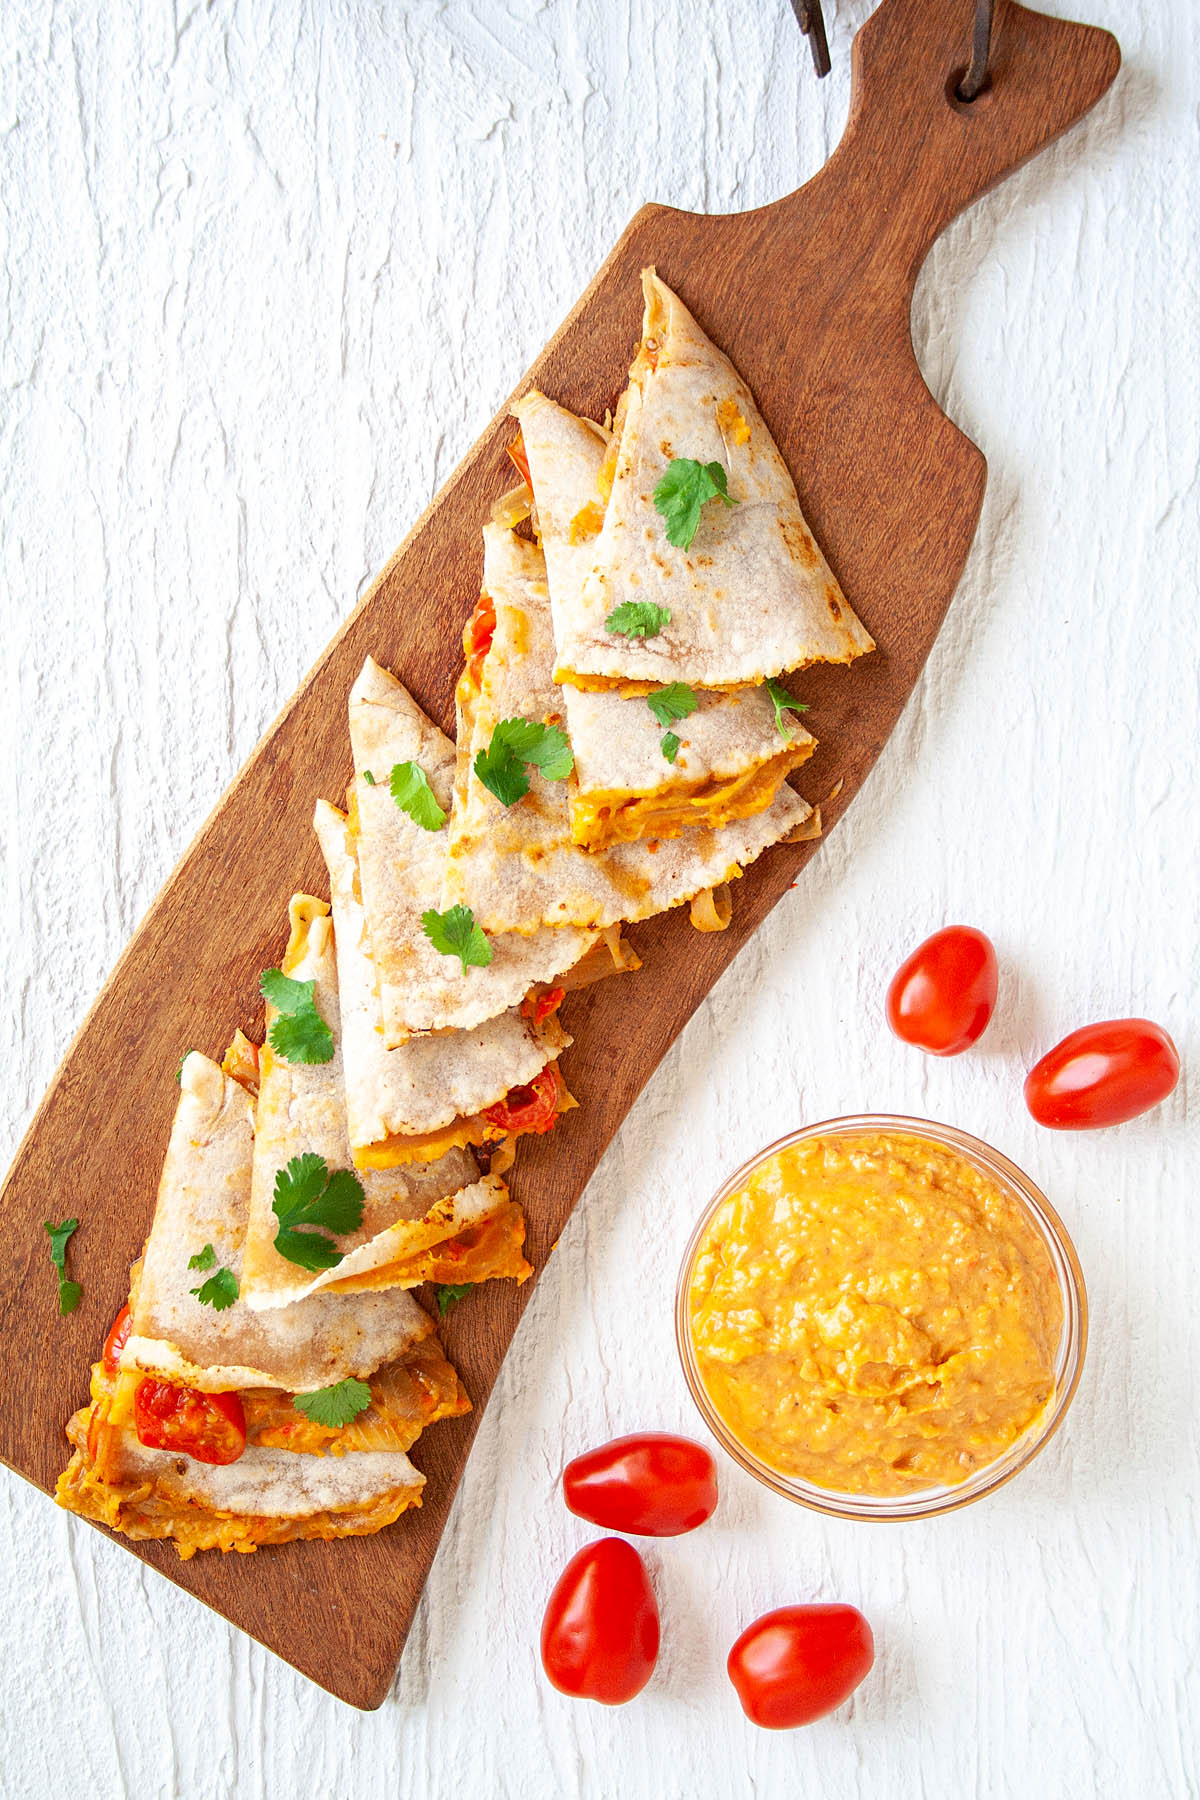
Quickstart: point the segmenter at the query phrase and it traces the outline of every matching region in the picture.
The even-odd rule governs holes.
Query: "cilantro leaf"
[[[639,601],[627,601],[618,605],[605,619],[606,629],[612,633],[632,638],[645,638],[659,635],[670,621],[670,610],[651,602]]]
[[[330,1428],[341,1428],[349,1424],[372,1404],[370,1385],[351,1377],[321,1389],[293,1396],[293,1407],[314,1423]]]
[[[537,767],[548,780],[564,780],[572,772],[574,760],[567,736],[559,726],[521,718],[513,718],[497,722],[488,748],[477,753],[474,765],[476,777],[504,806],[511,806],[528,793],[530,784],[526,772],[527,765]]]
[[[680,747],[680,739],[675,733],[667,731],[661,739],[660,746],[663,755],[670,764],[675,765]]]
[[[237,1300],[239,1292],[238,1280],[229,1268],[223,1267],[198,1287],[189,1291],[198,1298],[200,1304],[211,1305],[216,1312],[227,1310]]]
[[[390,789],[393,800],[416,824],[428,831],[440,830],[447,816],[435,796],[424,771],[418,763],[409,761],[396,764],[391,770]]]
[[[176,1072],[176,1080],[179,1086],[182,1082],[182,1071],[183,1063],[192,1052],[190,1048],[184,1050],[180,1057]]]
[[[344,1255],[328,1237],[303,1227],[320,1227],[339,1235],[357,1230],[362,1222],[364,1195],[362,1184],[351,1170],[328,1171],[324,1158],[309,1151],[290,1160],[285,1168],[276,1172],[273,1210],[280,1222],[274,1245],[281,1256],[312,1272],[337,1267]]]
[[[784,719],[783,714],[786,709],[798,713],[809,710],[808,704],[797,701],[779,681],[768,678],[765,684],[768,694],[774,705],[776,729],[787,739],[793,735],[794,726]]]
[[[207,1243],[201,1251],[189,1258],[187,1266],[189,1270],[200,1271],[202,1272],[212,1268],[216,1262],[216,1255],[212,1243]]]
[[[665,729],[674,721],[688,717],[697,709],[698,699],[691,687],[680,681],[675,681],[646,696],[648,705],[657,722]]]
[[[362,777],[367,784],[371,786],[376,786],[376,779],[373,773],[369,769],[362,771]]]
[[[666,536],[672,545],[686,550],[690,547],[698,529],[703,505],[713,499],[719,499],[729,508],[737,503],[728,496],[726,470],[719,461],[702,464],[690,458],[674,458],[654,490],[654,505],[666,522]]]
[[[441,954],[459,956],[464,974],[469,966],[487,967],[493,959],[492,946],[475,920],[472,910],[459,904],[442,913],[432,909],[423,912],[421,921],[424,933]]]
[[[315,1005],[315,981],[297,981],[284,975],[277,969],[268,969],[260,977],[260,992],[280,1016],[273,1023],[268,1034],[268,1043],[284,1060],[298,1064],[322,1064],[331,1061],[334,1055],[334,1043],[331,1029],[322,1018]]]
[[[440,1317],[444,1317],[454,1304],[469,1293],[473,1284],[443,1284],[435,1287],[435,1293]]]
[[[66,1246],[70,1238],[78,1227],[78,1219],[70,1219],[56,1226],[44,1220],[44,1227],[51,1239],[50,1256],[58,1276],[60,1317],[73,1312],[80,1302],[82,1291],[80,1284],[68,1279],[65,1273]]]

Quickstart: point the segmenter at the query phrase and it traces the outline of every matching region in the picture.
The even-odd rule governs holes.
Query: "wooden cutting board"
[[[971,0],[885,0],[854,40],[850,123],[831,161],[800,191],[754,212],[716,218],[645,206],[514,394],[531,385],[596,418],[617,401],[640,330],[639,269],[653,262],[748,381],[794,475],[808,521],[879,649],[849,669],[812,669],[800,679],[820,748],[798,781],[831,829],[861,786],[914,686],[952,596],[977,524],[985,480],[984,457],[934,404],[911,352],[909,313],[916,274],[935,236],[968,203],[1078,120],[1115,80],[1120,54],[1112,36],[998,1],[989,88],[970,106],[953,98],[970,42]],[[148,1227],[177,1092],[173,1074],[185,1046],[219,1054],[236,1025],[261,1030],[258,972],[280,960],[288,895],[326,884],[310,821],[315,796],[339,797],[350,775],[345,698],[367,652],[398,672],[429,712],[450,730],[462,626],[480,590],[482,520],[512,477],[504,449],[514,430],[503,409],[468,454],[261,743],[159,895],[66,1055],[27,1133],[4,1187],[6,1264],[0,1282],[0,1458],[49,1492],[66,1460],[63,1422],[86,1399],[88,1368],[119,1305]],[[385,1698],[482,1411],[533,1286],[492,1282],[449,1315],[444,1338],[475,1402],[471,1416],[429,1430],[413,1453],[428,1478],[424,1508],[374,1538],[267,1548],[252,1557],[201,1555],[183,1564],[171,1545],[131,1547],[142,1558],[343,1700],[370,1709]],[[529,1218],[528,1254],[539,1272],[614,1131],[692,1012],[818,846],[772,850],[736,886],[733,925],[720,936],[693,933],[685,909],[632,929],[645,970],[569,997],[564,1018],[576,1041],[563,1066],[582,1104],[550,1138],[523,1142],[512,1184]],[[69,1255],[84,1301],[67,1321],[57,1317],[43,1218],[80,1217]]]

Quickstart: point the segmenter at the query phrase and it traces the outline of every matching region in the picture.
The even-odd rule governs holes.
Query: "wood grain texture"
[[[621,388],[640,319],[637,271],[652,260],[747,378],[794,474],[809,521],[880,650],[853,670],[813,671],[803,680],[820,749],[800,784],[832,825],[860,786],[917,678],[962,568],[982,499],[984,459],[932,403],[911,353],[908,315],[916,272],[934,236],[959,209],[1080,117],[1113,81],[1119,57],[1112,37],[1003,5],[998,8],[993,87],[968,109],[948,98],[963,57],[962,7],[953,0],[886,0],[856,40],[851,123],[829,165],[799,193],[754,213],[712,219],[650,206],[637,215],[581,301],[525,378],[578,409],[602,414]],[[11,1258],[0,1289],[4,1344],[23,1379],[0,1385],[0,1457],[48,1490],[65,1460],[61,1423],[85,1395],[86,1363],[122,1298],[149,1216],[176,1092],[169,1075],[186,1044],[218,1051],[234,1025],[258,1020],[257,972],[279,956],[288,893],[324,880],[309,820],[315,794],[338,795],[349,774],[344,697],[367,651],[397,669],[434,716],[449,724],[461,625],[479,589],[479,523],[502,484],[509,425],[501,413],[458,469],[264,740],[151,909],[59,1069],[5,1185]],[[479,1417],[529,1291],[493,1284],[447,1325],[446,1339],[477,1406],[472,1417],[429,1432],[413,1456],[430,1478],[424,1509],[379,1538],[180,1564],[172,1547],[135,1552],[332,1691],[362,1707],[384,1698]],[[814,849],[773,851],[738,886],[734,924],[722,937],[698,938],[679,914],[635,928],[645,973],[573,996],[565,1020],[577,1040],[564,1068],[585,1104],[556,1139],[522,1151],[513,1185],[530,1218],[530,1256],[539,1269],[624,1113],[698,1003]],[[69,1335],[24,1293],[46,1257],[41,1218],[77,1210],[91,1239],[84,1304]]]

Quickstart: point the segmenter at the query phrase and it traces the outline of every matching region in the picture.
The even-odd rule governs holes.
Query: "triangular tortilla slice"
[[[336,953],[349,1142],[356,1167],[378,1169],[435,1157],[456,1146],[500,1141],[506,1134],[502,1103],[510,1090],[526,1086],[550,1069],[548,1092],[553,1100],[562,1082],[549,1067],[572,1041],[552,1012],[535,1023],[530,1006],[515,1007],[467,1031],[445,1031],[414,1037],[392,1051],[384,1046],[377,984],[358,891],[354,843],[345,815],[323,800],[317,803],[313,822],[329,872]]]
[[[767,809],[715,831],[695,828],[660,843],[624,843],[592,854],[571,843],[566,781],[548,781],[537,768],[528,768],[529,794],[507,807],[482,784],[473,765],[500,720],[516,717],[562,723],[562,698],[551,678],[553,649],[544,560],[538,548],[495,520],[485,528],[485,584],[497,621],[477,686],[469,667],[458,686],[460,748],[444,904],[466,902],[486,925],[497,932],[528,931],[539,922],[603,925],[648,917],[738,876],[743,867],[810,817],[810,806],[785,784]]]
[[[343,1257],[335,1267],[312,1272],[281,1256],[274,1245],[280,1222],[273,1209],[277,1178],[292,1159],[309,1153],[323,1159],[329,1173],[351,1169],[335,953],[327,905],[311,896],[296,895],[290,905],[291,933],[281,970],[297,982],[313,981],[316,1010],[332,1031],[335,1052],[328,1063],[290,1063],[272,1049],[270,1039],[277,1015],[269,1003],[256,1118],[250,1219],[243,1265],[242,1294],[251,1308],[261,1310],[287,1305],[321,1289],[355,1293],[382,1286],[411,1286],[426,1278],[466,1281],[507,1274],[522,1279],[531,1271],[520,1252],[524,1221],[498,1175],[479,1176],[476,1162],[467,1148],[452,1149],[432,1164],[411,1163],[399,1168],[361,1171],[357,1177],[364,1193],[361,1228],[336,1240]],[[466,1234],[468,1273],[438,1274],[437,1253]],[[502,1235],[478,1238],[483,1227],[501,1223]],[[488,1259],[478,1253],[486,1242]],[[463,1258],[451,1255],[451,1267]]]
[[[671,837],[690,825],[717,827],[768,806],[787,774],[811,755],[816,743],[792,711],[779,711],[763,685],[722,692],[695,690],[696,710],[674,724],[659,721],[645,698],[622,698],[618,693],[565,687],[560,691],[576,766],[570,788],[572,837],[590,849],[645,837]],[[575,609],[591,565],[602,514],[596,500],[611,434],[533,390],[514,406],[532,486],[539,537],[545,556],[553,616]],[[664,733],[669,729],[675,740],[673,761],[663,752]]]
[[[413,821],[392,799],[389,783],[393,767],[411,762],[421,767],[443,812],[449,813],[454,779],[454,746],[418,707],[401,684],[369,657],[350,695],[350,732],[356,777],[351,812],[368,940],[378,980],[385,1044],[392,1049],[417,1032],[469,1029],[518,1005],[534,984],[553,982],[578,963],[596,943],[595,935],[572,929],[539,930],[528,936],[506,935],[491,943],[491,964],[464,968],[456,956],[439,953],[422,928],[422,914],[440,908],[449,838],[446,828],[427,830]]]
[[[873,641],[851,609],[803,518],[792,479],[747,387],[728,360],[708,339],[676,295],[649,269],[642,276],[645,304],[642,342],[619,411],[611,493],[595,495],[604,517],[580,593],[564,596],[555,616],[558,681],[584,687],[683,681],[694,687],[733,688],[818,662],[845,662],[873,648]],[[687,550],[670,544],[654,493],[675,458],[723,465],[731,507],[715,499],[704,506],[696,534]],[[605,623],[623,602],[650,602],[669,611],[669,621],[652,637],[623,637]]]

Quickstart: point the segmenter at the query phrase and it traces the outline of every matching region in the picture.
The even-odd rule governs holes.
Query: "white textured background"
[[[918,291],[914,335],[932,389],[990,458],[980,537],[928,672],[866,790],[810,871],[686,1031],[603,1163],[531,1307],[479,1439],[391,1701],[369,1718],[343,1708],[15,1478],[0,1472],[1,1660],[0,1792],[14,1796],[618,1796],[1171,1796],[1200,1793],[1200,1656],[1196,1154],[1181,1090],[1161,1113],[1108,1134],[1061,1138],[1036,1129],[1020,1102],[1023,1069],[1067,1028],[1131,1010],[1163,1020],[1194,1060],[1197,863],[1198,29],[1192,0],[1086,0],[1123,39],[1125,70],[1090,120],[959,221],[933,253]],[[0,47],[2,252],[0,766],[3,885],[0,1161],[6,1161],[76,1024],[171,865],[286,696],[645,198],[716,211],[769,201],[817,169],[840,133],[848,99],[848,43],[868,0],[828,6],[835,74],[818,88],[785,0],[461,3],[6,1]],[[639,1424],[697,1429],[674,1357],[669,1299],[685,1233],[722,1174],[786,1126],[864,1106],[927,1113],[988,1136],[1039,1178],[1073,1230],[1092,1292],[1092,1353],[1068,1427],[1021,1481],[961,1516],[891,1528],[825,1522],[767,1494],[726,1464],[721,1509],[703,1533],[649,1550],[665,1622],[664,1655],[648,1692],[615,1713],[559,1698],[539,1677],[535,1644],[546,1591],[589,1529],[565,1513],[554,1484],[566,1456]],[[850,1709],[802,1734],[760,1734],[742,1720],[722,1663],[739,1627],[768,1606],[812,1596],[856,1601],[875,1624],[879,1661]],[[954,918],[987,928],[1003,959],[1000,1012],[979,1051],[943,1064],[891,1040],[880,1015],[885,979],[917,939]]]

